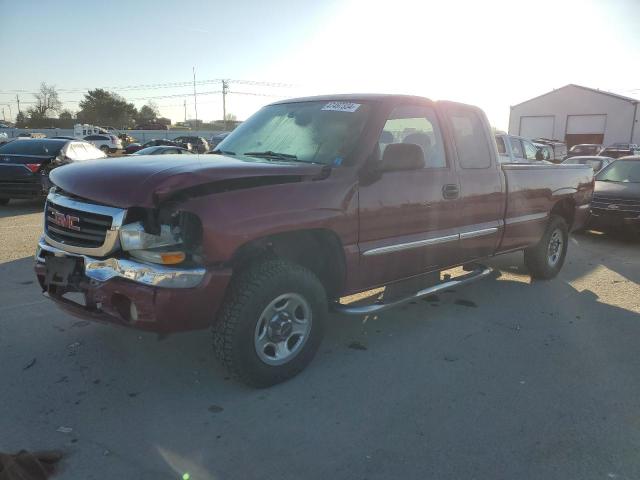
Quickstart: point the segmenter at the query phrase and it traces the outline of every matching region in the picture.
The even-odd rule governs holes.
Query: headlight
[[[120,241],[122,249],[126,251],[145,250],[171,246],[180,245],[182,241],[179,228],[168,225],[161,225],[160,235],[155,235],[146,233],[141,222],[136,222],[123,226],[120,230]]]

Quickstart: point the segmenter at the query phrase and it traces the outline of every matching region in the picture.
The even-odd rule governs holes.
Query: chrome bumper
[[[84,263],[85,275],[92,280],[103,282],[117,277],[127,279],[145,285],[166,288],[192,288],[198,286],[206,274],[206,270],[202,267],[186,269],[165,267],[161,265],[147,264],[126,259],[113,258],[97,259],[83,255],[67,252],[46,243],[42,236],[39,241],[36,256],[36,262],[44,263],[43,250],[57,256],[65,256],[82,258]]]

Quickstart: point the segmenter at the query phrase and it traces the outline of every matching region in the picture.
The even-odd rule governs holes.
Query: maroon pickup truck
[[[220,143],[213,154],[196,156],[173,155],[115,158],[62,167],[51,172],[53,187],[46,202],[44,234],[37,250],[35,270],[45,294],[75,316],[157,332],[213,328],[213,349],[232,373],[253,386],[267,386],[291,378],[307,365],[320,345],[329,310],[358,315],[377,312],[414,298],[487,276],[491,271],[477,262],[500,253],[524,250],[526,263],[533,278],[550,279],[562,268],[568,245],[568,231],[583,226],[593,191],[593,169],[579,165],[500,165],[490,127],[482,110],[472,106],[400,95],[340,95],[282,101],[264,107]],[[379,286],[419,285],[405,295],[390,294],[372,304],[341,304],[339,298]],[[462,265],[467,273],[440,282],[440,271]]]

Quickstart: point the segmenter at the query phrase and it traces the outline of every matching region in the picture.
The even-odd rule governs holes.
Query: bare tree
[[[44,118],[50,112],[54,113],[60,111],[62,107],[62,103],[59,99],[58,93],[55,86],[50,86],[43,82],[42,81],[38,93],[35,93],[36,103],[32,109],[35,114],[41,118]]]

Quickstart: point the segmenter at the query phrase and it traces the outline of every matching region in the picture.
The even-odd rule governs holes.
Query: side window
[[[524,159],[525,158],[521,141],[517,138],[510,138],[510,142],[512,151],[515,158],[520,158]]]
[[[387,145],[394,143],[414,144],[420,146],[423,152],[425,160],[425,168],[441,168],[446,167],[446,161],[441,133],[435,112],[431,107],[421,106],[404,105],[395,107],[388,117],[379,139],[379,143],[381,158]]]
[[[537,150],[535,146],[529,142],[523,141],[523,142],[526,158],[527,159],[531,161],[536,161],[536,156]]]
[[[496,138],[495,136],[498,153],[503,155],[506,154],[506,149],[504,141],[504,137],[498,136]]]
[[[454,139],[458,156],[459,163],[462,168],[489,168],[491,165],[491,153],[482,120],[476,112],[472,110],[457,109],[450,112],[450,117]]]

